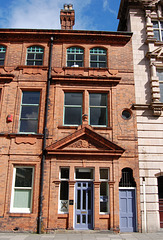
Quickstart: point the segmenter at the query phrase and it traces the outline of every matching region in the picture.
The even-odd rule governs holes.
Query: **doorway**
[[[136,185],[135,181],[133,177],[133,173],[132,169],[128,168],[124,168],[123,170],[122,168],[122,177],[119,184],[119,205],[120,225],[120,231],[123,232],[135,232],[136,230]]]
[[[159,203],[159,208],[160,222],[160,228],[163,228],[163,176],[159,176],[161,177],[158,177],[158,189]]]
[[[80,182],[76,182],[75,191],[75,229],[79,229],[84,230],[93,229],[93,182],[79,181]]]

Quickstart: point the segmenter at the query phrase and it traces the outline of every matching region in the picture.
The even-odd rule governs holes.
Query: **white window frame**
[[[109,199],[110,201],[109,194],[109,186],[108,182],[110,177],[109,175],[110,171],[109,170],[111,169],[107,168],[102,168],[104,167],[100,168],[99,169],[99,181],[101,182],[100,185],[101,188],[101,183],[104,182],[107,184],[107,194],[108,198],[107,205],[108,211],[106,212],[101,212],[100,209],[100,204],[101,200],[100,202],[100,195],[99,198],[99,210],[100,214],[106,215],[110,213],[110,204],[108,203],[110,203]],[[103,169],[107,169],[108,171],[108,179],[101,179],[100,176],[100,170]]]
[[[33,190],[34,176],[34,172],[35,168],[32,166],[24,166],[20,165],[22,166],[15,166],[13,169],[13,175],[12,186],[11,199],[10,212],[13,213],[31,213],[32,211],[33,195]],[[30,189],[31,191],[31,197],[30,204],[30,208],[17,208],[13,206],[14,202],[14,199],[15,189]],[[32,186],[30,187],[15,187],[16,173],[16,169],[18,168],[31,168],[32,170]]]
[[[70,175],[70,171],[69,167],[60,167],[59,178],[60,179],[59,192],[58,197],[59,197],[58,201],[59,199],[58,204],[58,213],[61,214],[67,214],[69,211],[69,193],[68,196],[68,200],[60,200],[60,196],[61,182],[66,181],[68,182],[70,177],[70,176],[69,174],[69,178],[61,178],[61,169],[69,169],[69,173]],[[62,211],[61,209],[62,201],[64,201],[67,206],[67,211]],[[69,182],[68,184],[68,194],[69,192]]]
[[[163,28],[161,28],[161,21],[163,24],[163,21],[155,20],[153,18],[152,23],[155,22],[159,23],[158,24],[158,28],[153,26],[153,32],[156,31],[160,32],[159,33],[159,39],[156,38],[158,42],[159,41],[163,41],[162,34]],[[155,36],[154,37],[155,39]]]

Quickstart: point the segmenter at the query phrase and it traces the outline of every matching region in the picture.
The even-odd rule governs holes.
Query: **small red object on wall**
[[[13,115],[9,114],[7,117],[7,121],[10,122],[14,121],[13,120]]]

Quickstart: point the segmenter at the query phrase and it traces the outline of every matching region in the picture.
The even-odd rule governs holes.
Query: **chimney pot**
[[[73,5],[71,4],[68,5],[69,10],[72,10],[73,9]]]
[[[68,5],[66,4],[64,4],[64,10],[68,10]]]

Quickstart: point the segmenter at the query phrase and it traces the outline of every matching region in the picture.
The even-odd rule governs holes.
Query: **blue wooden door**
[[[136,202],[135,189],[119,189],[119,197],[120,215],[120,231],[123,232],[132,232],[136,231]]]
[[[91,182],[77,182],[76,185],[75,189],[76,193],[75,200],[75,228],[78,229],[93,229],[93,183]]]

